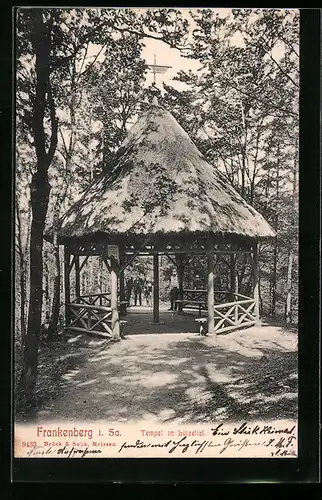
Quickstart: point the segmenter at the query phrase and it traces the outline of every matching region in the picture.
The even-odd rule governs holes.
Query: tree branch
[[[293,45],[286,39],[282,36],[280,34],[280,36],[284,43],[288,46],[292,53],[293,52],[299,59],[299,54],[295,49]]]
[[[79,79],[89,72],[92,67],[93,67],[99,56],[102,52],[103,50],[107,45],[108,44],[104,44],[94,58],[94,59],[84,71],[79,73]]]
[[[263,50],[268,54],[270,58],[279,69],[284,75],[285,76],[291,81],[296,88],[299,88],[299,86],[287,72],[283,70],[283,69],[280,65],[271,54],[268,50],[267,52],[266,50],[263,46]]]
[[[61,151],[60,153],[63,157],[66,162],[66,157],[68,156],[68,152],[65,140],[62,132],[61,127],[59,127],[59,131],[61,136],[66,156],[62,155]]]
[[[175,48],[180,51],[187,50],[188,50],[188,47],[181,46],[174,43],[170,41],[164,40],[164,38],[162,35],[158,36],[151,33],[146,33],[143,29],[142,32],[134,30],[129,28],[125,28],[115,27],[116,30],[122,32],[127,32],[130,34],[136,35],[140,38],[148,38],[164,42],[166,44],[171,48]]]
[[[66,159],[66,158],[64,154],[57,148],[57,152],[60,156],[61,154],[61,156],[65,163]]]
[[[294,112],[268,102],[257,96],[253,94],[251,94],[240,89],[238,87],[231,83],[231,80],[227,80],[226,83],[229,87],[233,88],[237,91],[263,104],[271,107],[289,115],[294,116],[298,118],[298,114]]]
[[[232,186],[233,188],[234,186],[234,176],[232,171],[230,172],[229,172],[226,160],[220,151],[218,151],[218,153],[223,162],[226,171],[226,175]]]
[[[86,57],[88,53],[89,43],[89,42],[88,40],[85,48],[84,57],[83,57],[80,69],[79,74],[81,74],[85,63]]]
[[[107,23],[106,19],[100,23],[96,25],[93,29],[84,34],[80,39],[79,43],[75,46],[73,52],[68,56],[61,58],[57,59],[54,63],[51,64],[51,71],[54,71],[64,66],[74,58],[78,52],[90,38],[98,32]]]
[[[260,45],[263,50],[270,58],[283,74],[289,79],[296,88],[299,88],[299,86],[293,79],[280,65],[272,55],[271,53],[274,42],[271,41],[270,47],[266,49],[265,44],[266,46],[267,42],[265,42],[264,36],[267,30],[267,25],[264,31],[260,36],[261,41],[262,39],[262,44],[260,41]],[[278,33],[278,37],[285,42],[285,41],[282,36],[281,37]]]

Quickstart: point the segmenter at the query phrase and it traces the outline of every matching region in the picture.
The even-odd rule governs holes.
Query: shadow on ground
[[[156,423],[169,422],[183,423],[212,422],[219,420],[248,420],[297,418],[297,365],[296,336],[281,329],[267,326],[258,331],[254,328],[220,338],[216,346],[210,338],[203,338],[196,335],[133,335],[116,344],[99,341],[84,342],[82,337],[76,340],[73,346],[69,345],[56,361],[61,363],[61,369],[56,370],[55,390],[50,397],[45,397],[44,391],[40,390],[41,405],[34,415],[28,415],[27,420],[60,420],[79,421],[84,420],[134,423],[143,420]]]
[[[179,313],[176,311],[161,310],[159,314],[159,322],[154,324],[152,309],[136,307],[132,307],[128,309],[128,313],[122,317],[127,322],[124,327],[124,333],[127,335],[159,334],[180,333],[185,333],[198,332],[199,326],[195,319],[198,318],[198,311],[192,311]]]

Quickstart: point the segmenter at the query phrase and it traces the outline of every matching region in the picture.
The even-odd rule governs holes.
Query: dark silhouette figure
[[[151,282],[147,282],[145,286],[144,293],[147,307],[148,306],[151,304],[152,294],[152,284]]]
[[[130,302],[133,288],[133,279],[132,277],[128,279],[126,283],[126,299],[128,303],[128,306],[130,306]]]
[[[174,310],[176,311],[178,307],[178,304],[175,302],[178,300],[179,294],[179,290],[177,287],[173,287],[170,292],[170,304],[171,302],[170,310]]]
[[[174,310],[176,311],[179,305],[175,302],[178,300],[179,296],[179,290],[177,274],[173,272],[170,278],[170,310]]]
[[[143,282],[142,278],[139,277],[134,280],[133,288],[134,292],[134,305],[136,306],[138,300],[140,307],[142,304],[142,298]]]

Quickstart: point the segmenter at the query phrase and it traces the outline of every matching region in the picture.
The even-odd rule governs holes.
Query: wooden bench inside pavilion
[[[66,330],[101,335],[119,340],[124,329],[131,332],[131,314],[127,307],[124,290],[124,273],[131,262],[139,256],[153,256],[153,307],[151,311],[151,323],[160,326],[159,259],[162,254],[176,260],[179,285],[178,310],[173,320],[191,312],[193,318],[192,329],[214,335],[258,324],[259,319],[258,268],[258,241],[276,236],[264,218],[235,191],[216,166],[209,163],[170,113],[160,106],[154,98],[129,131],[112,164],[106,166],[105,173],[100,175],[60,219],[57,235],[59,243],[64,246],[64,285]],[[110,293],[80,294],[80,276],[88,256],[101,256],[110,274]],[[183,271],[190,258],[207,257],[207,286],[198,290],[183,287]],[[240,255],[251,263],[252,292],[250,296],[239,293],[236,277],[236,261]],[[230,262],[230,285],[228,290],[215,290],[215,260],[222,255]],[[71,272],[75,275],[74,299],[71,299]],[[51,229],[46,236],[49,240],[54,237]]]

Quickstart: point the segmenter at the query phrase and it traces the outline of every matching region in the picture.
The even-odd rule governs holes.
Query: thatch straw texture
[[[67,212],[60,221],[59,237],[63,238],[88,236],[94,233],[106,233],[110,235],[171,234],[207,232],[238,235],[254,238],[274,236],[274,232],[264,218],[243,199],[228,183],[223,176],[215,167],[208,163],[186,133],[168,111],[156,105],[151,105],[133,126],[118,152],[116,160],[113,165],[108,166],[108,174],[103,175],[88,188],[81,197]]]

